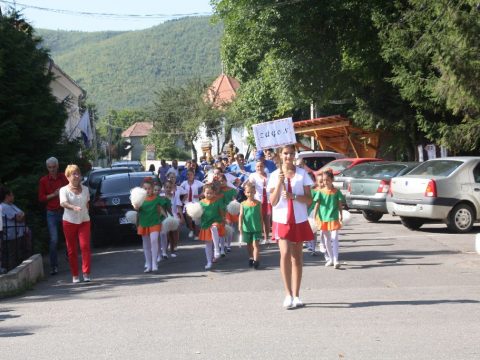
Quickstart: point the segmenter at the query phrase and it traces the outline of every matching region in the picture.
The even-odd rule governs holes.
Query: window
[[[474,168],[473,172],[474,182],[476,183],[480,183],[480,164],[479,162],[475,168]]]
[[[464,163],[462,161],[450,160],[430,160],[432,161],[427,161],[423,163],[410,172],[409,175],[416,175],[439,176],[443,176],[447,177],[448,176],[455,171],[455,170]]]

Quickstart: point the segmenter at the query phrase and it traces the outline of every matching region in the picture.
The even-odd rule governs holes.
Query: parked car
[[[392,178],[390,190],[391,195],[387,197],[387,207],[390,214],[399,216],[403,225],[412,230],[419,229],[425,222],[434,221],[440,221],[446,223],[450,231],[461,233],[469,232],[476,221],[480,220],[480,157],[449,157],[429,160],[419,165],[407,175]]]
[[[306,170],[314,175],[316,175],[321,168],[328,163],[334,160],[339,159],[345,158],[345,155],[339,153],[328,151],[305,151],[297,153],[297,159],[300,159],[304,161]]]
[[[111,167],[113,168],[120,167],[128,167],[134,170],[134,171],[141,172],[145,170],[143,164],[139,161],[119,161],[112,163]]]
[[[99,183],[104,176],[109,175],[123,173],[133,172],[133,169],[126,167],[118,167],[114,168],[101,168],[96,170],[92,170],[86,177],[83,184],[89,188],[90,196],[93,196]]]
[[[390,182],[393,177],[400,176],[406,174],[417,166],[419,162],[392,162],[388,163],[374,163],[366,173],[364,177],[358,178],[353,178],[349,183],[346,196],[346,203],[349,209],[361,210],[364,218],[370,222],[377,222],[382,218],[384,214],[388,214],[386,203],[387,194],[390,186]]]
[[[334,176],[333,186],[341,191],[343,195],[346,195],[349,183],[352,179],[357,178],[365,177],[368,172],[371,168],[373,164],[372,162],[367,162],[345,170],[336,176]],[[375,162],[375,164],[384,164],[390,162],[383,161],[381,162]]]
[[[337,175],[346,170],[363,163],[372,162],[382,161],[382,159],[374,158],[345,158],[343,159],[334,160],[325,165],[319,170],[323,172],[327,169],[332,170],[334,176]]]
[[[90,213],[92,225],[92,243],[95,245],[100,245],[124,236],[136,237],[135,225],[128,223],[125,217],[126,212],[133,209],[130,200],[130,190],[136,186],[140,186],[143,180],[147,177],[152,177],[156,182],[158,179],[154,172],[131,172],[104,176],[100,180],[100,181],[95,193],[94,198],[90,206]]]

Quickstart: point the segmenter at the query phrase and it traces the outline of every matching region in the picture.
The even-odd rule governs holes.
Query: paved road
[[[432,225],[419,232],[411,232],[390,216],[378,224],[367,224],[360,215],[353,215],[353,221],[342,231],[341,242],[342,269],[325,268],[321,257],[312,257],[306,253],[302,297],[307,306],[302,309],[287,311],[281,308],[283,296],[278,267],[278,250],[273,246],[262,250],[262,271],[248,269],[244,249],[237,249],[210,272],[203,271],[204,253],[200,244],[193,242],[184,244],[178,258],[162,262],[159,274],[143,275],[143,256],[139,246],[127,246],[98,249],[93,256],[93,274],[95,281],[90,284],[73,285],[66,269],[57,276],[48,278],[23,296],[0,301],[0,359],[334,359],[480,359],[480,256],[474,253],[474,234],[454,235],[447,233],[444,227]]]

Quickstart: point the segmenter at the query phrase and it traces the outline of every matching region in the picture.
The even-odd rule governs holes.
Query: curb
[[[44,277],[43,262],[41,254],[34,254],[28,259],[24,261],[17,267],[6,274],[0,276],[0,298],[17,295],[30,288],[31,286]]]

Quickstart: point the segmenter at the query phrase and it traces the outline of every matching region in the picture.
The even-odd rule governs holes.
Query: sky
[[[170,19],[185,16],[206,15],[213,13],[209,0],[88,0],[76,1],[54,0],[0,0],[0,5],[3,11],[15,1],[17,10],[20,10],[30,24],[37,28],[57,30],[101,31],[108,30],[136,30],[148,28]],[[82,14],[69,14],[62,12],[62,10],[97,14],[102,13],[120,15],[140,15],[140,17],[130,16],[123,17]],[[52,9],[56,11],[48,11],[30,8],[30,6]],[[155,14],[153,19],[144,16]]]

